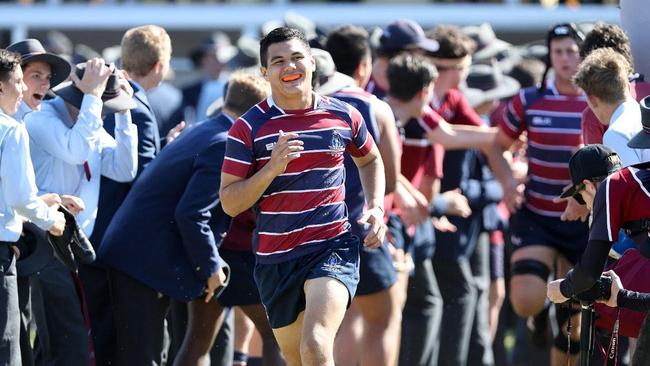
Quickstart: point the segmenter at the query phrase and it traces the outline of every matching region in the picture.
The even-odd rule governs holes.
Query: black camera
[[[611,294],[611,290],[612,280],[609,276],[602,275],[593,286],[589,289],[573,296],[577,300],[583,302],[594,302],[597,300],[606,300],[610,298]]]

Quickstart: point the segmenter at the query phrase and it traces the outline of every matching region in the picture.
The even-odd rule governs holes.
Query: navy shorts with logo
[[[536,245],[541,245],[551,247],[555,249],[563,255],[574,265],[585,250],[588,240],[589,231],[588,224],[580,221],[573,221],[563,222],[560,218],[544,216],[535,213],[524,206],[511,218],[511,238],[513,251],[527,246]]]
[[[255,257],[252,251],[243,251],[231,250],[220,248],[219,253],[221,257],[230,267],[230,281],[217,300],[221,305],[227,307],[260,304],[261,302],[259,294],[253,273],[255,266]]]
[[[355,293],[359,280],[359,258],[360,242],[356,236],[346,233],[327,242],[322,250],[276,264],[270,264],[256,263],[254,275],[259,291],[261,300],[265,307],[272,328],[279,328],[287,326],[295,322],[300,312],[304,311],[306,303],[304,285],[307,280],[324,277],[329,277],[339,280],[349,291],[348,306]]]
[[[360,278],[356,294],[357,296],[370,295],[384,290],[391,287],[395,283],[397,279],[396,271],[393,265],[392,257],[388,248],[387,241],[385,241],[380,248],[370,249],[362,248],[360,252]]]

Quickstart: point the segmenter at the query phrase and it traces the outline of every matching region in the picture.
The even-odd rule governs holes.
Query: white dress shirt
[[[45,203],[37,196],[37,190],[29,148],[29,139],[24,126],[0,111],[0,241],[14,242],[18,240],[22,231],[24,217],[28,219],[41,228],[47,231],[54,223],[54,210],[49,209]]]
[[[77,221],[88,237],[92,234],[97,211],[101,175],[105,176],[119,182],[130,182],[135,178],[137,171],[137,130],[135,125],[131,123],[131,113],[115,113],[115,140],[103,128],[103,122],[101,118],[102,100],[92,95],[85,94],[76,123],[73,122],[64,100],[58,97],[53,100],[44,102],[41,107],[41,111],[28,114],[25,119],[25,124],[29,133],[32,160],[33,160],[39,192],[50,192],[78,196],[84,201],[85,209],[77,217]],[[90,172],[89,178],[84,168],[86,161]]]
[[[608,128],[603,137],[603,144],[613,149],[619,156],[623,166],[627,166],[643,162],[650,161],[650,149],[636,149],[628,147],[627,144],[636,134],[642,130],[641,114],[639,104],[633,100],[627,100],[616,109],[611,118]]]

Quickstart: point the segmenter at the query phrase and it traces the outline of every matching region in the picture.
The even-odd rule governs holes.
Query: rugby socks
[[[249,354],[238,351],[234,351],[233,364],[231,365],[236,366],[247,366],[248,362],[248,355]]]

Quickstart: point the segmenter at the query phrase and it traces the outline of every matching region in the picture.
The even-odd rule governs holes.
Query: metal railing
[[[266,21],[282,18],[287,11],[293,11],[312,19],[318,24],[327,27],[350,22],[362,26],[385,25],[398,18],[411,18],[426,28],[440,23],[465,24],[477,24],[488,21],[498,31],[531,31],[546,30],[550,24],[565,21],[600,21],[619,23],[619,10],[614,6],[588,5],[577,7],[559,6],[551,9],[531,4],[490,4],[393,3],[356,3],[352,4],[338,3],[290,3],[285,0],[273,0],[273,3],[261,4],[145,4],[141,3],[127,4],[34,4],[30,5],[8,4],[0,5],[0,28],[12,30],[12,42],[26,38],[30,29],[69,29],[73,30],[94,29],[109,29],[118,30],[143,24],[156,24],[166,28],[180,30],[243,29],[258,27]]]

